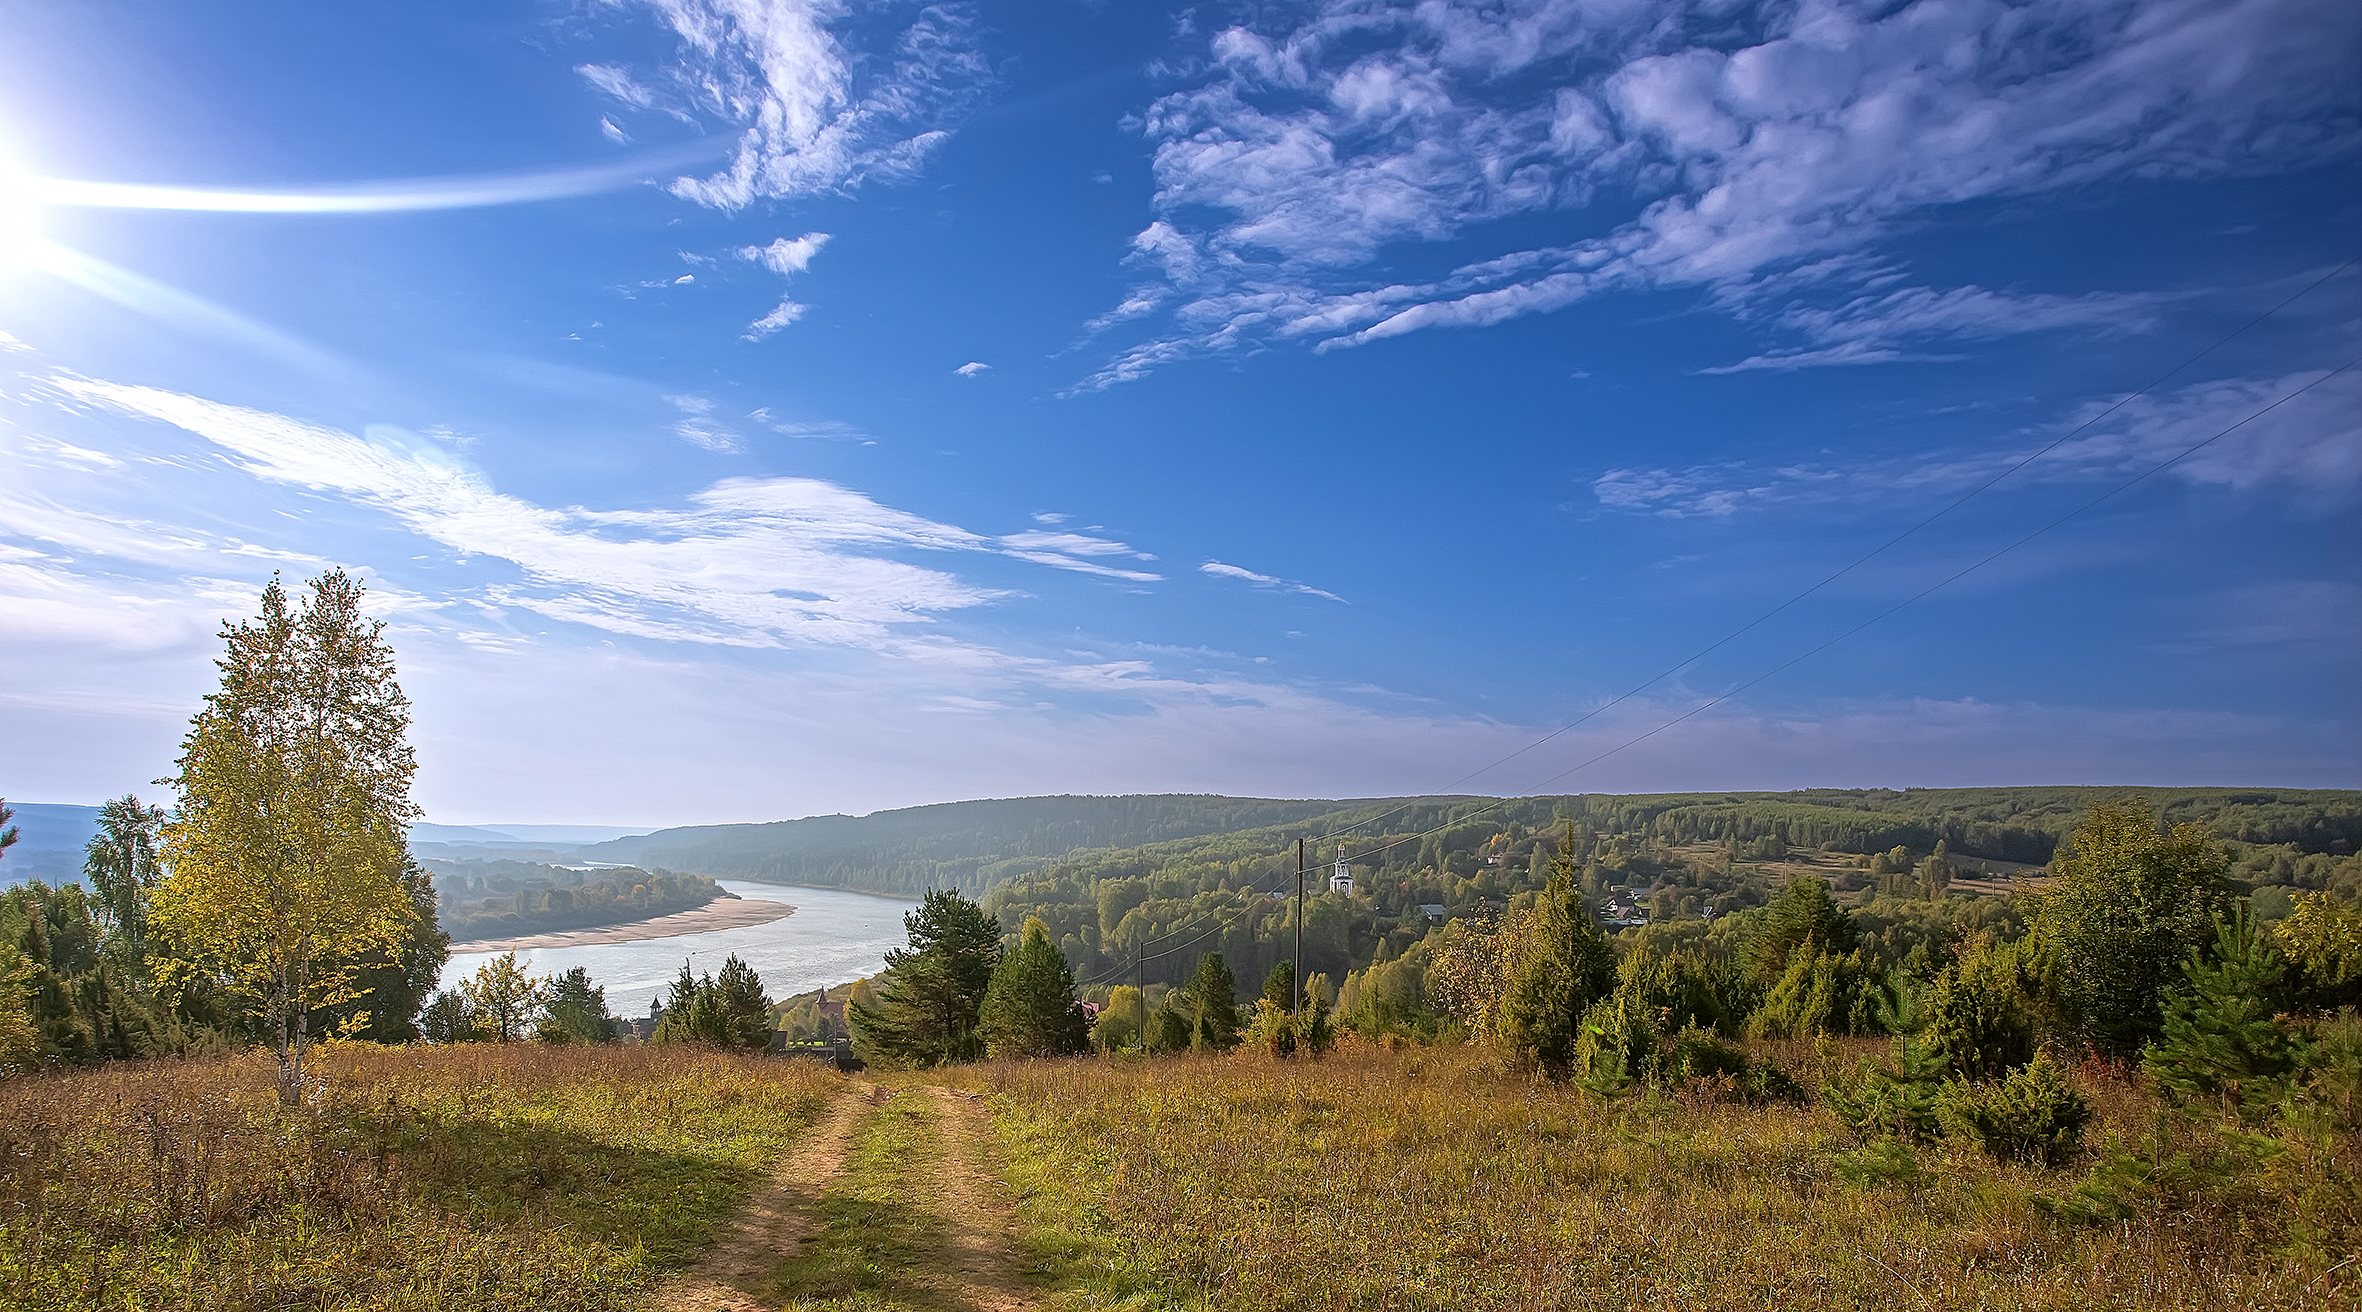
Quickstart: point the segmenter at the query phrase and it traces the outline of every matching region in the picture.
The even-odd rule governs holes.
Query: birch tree
[[[419,813],[408,797],[416,761],[406,741],[408,709],[380,623],[362,614],[362,584],[338,569],[312,581],[299,611],[275,578],[264,590],[259,618],[225,626],[220,688],[193,719],[174,780],[180,808],[162,835],[168,875],[153,892],[149,931],[161,949],[157,972],[169,984],[207,980],[216,991],[252,1006],[277,1060],[280,1101],[294,1106],[302,1092],[307,1012],[353,999],[356,961],[396,949],[417,913],[401,879],[407,863],[404,826]]]

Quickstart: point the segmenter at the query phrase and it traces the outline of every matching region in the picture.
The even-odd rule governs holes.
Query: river
[[[743,898],[790,903],[794,914],[763,924],[632,942],[519,951],[519,960],[535,974],[560,974],[579,966],[587,968],[594,984],[603,986],[610,1013],[619,1017],[646,1017],[651,1002],[663,996],[685,959],[698,974],[715,972],[733,952],[755,969],[774,1001],[880,972],[885,951],[907,945],[902,916],[918,904],[904,899],[844,891],[722,880],[720,887]],[[496,954],[453,956],[442,973],[441,986],[451,988]]]

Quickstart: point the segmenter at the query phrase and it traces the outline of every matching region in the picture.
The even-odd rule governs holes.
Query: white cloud
[[[631,108],[646,109],[654,104],[654,94],[633,80],[626,70],[614,66],[590,64],[576,66],[574,71],[602,93]],[[612,122],[602,115],[602,123]]]
[[[1029,530],[998,538],[1008,555],[1038,563],[1136,582],[1160,582],[1162,575],[1099,564],[1084,558],[1120,555],[1151,562],[1155,557],[1121,542],[1077,533]]]
[[[1073,517],[1067,514],[1058,512],[1034,512],[1030,517],[1037,522],[1046,525],[1059,525],[1068,521]]]
[[[2143,469],[2207,438],[2217,439],[2168,471],[2182,480],[2246,491],[2274,490],[2311,502],[2362,499],[2362,371],[2350,370],[2324,380],[2324,371],[2314,370],[2263,378],[2219,380],[2135,399],[2042,462],[2071,468],[2110,472]],[[2243,424],[2276,400],[2317,382],[2311,389]],[[2095,413],[2105,406],[2094,402],[2085,413]]]
[[[989,371],[993,366],[982,362],[972,361],[953,369],[955,375],[972,378]]]
[[[48,385],[82,403],[165,421],[206,439],[248,475],[270,482],[328,493],[381,513],[464,557],[505,560],[519,569],[521,581],[485,589],[486,600],[638,637],[737,646],[830,645],[866,648],[908,657],[999,666],[1007,657],[909,633],[945,612],[983,605],[1005,594],[878,553],[893,551],[992,553],[1051,567],[1137,582],[1154,582],[1159,575],[1102,563],[1109,556],[1151,559],[1124,543],[1082,534],[1031,531],[994,538],[893,510],[838,485],[807,478],[728,478],[691,495],[683,507],[623,511],[542,507],[495,491],[437,446],[403,440],[395,429],[365,438],[315,424],[162,390],[60,376]],[[675,432],[718,450],[735,438],[713,421],[708,398],[683,394],[664,398],[684,415]],[[113,529],[132,551],[153,534]]]
[[[736,433],[710,417],[714,407],[710,399],[693,395],[667,395],[662,398],[682,413],[683,418],[673,424],[672,431],[683,440],[707,450],[725,454],[738,454],[744,449]]]
[[[1942,291],[1925,287],[1857,297],[1835,306],[1792,305],[1776,316],[1777,325],[1819,345],[1815,348],[1772,352],[1700,372],[1714,374],[1910,360],[1948,361],[1962,357],[1906,351],[1903,342],[1939,340],[1979,341],[2028,332],[2080,329],[2099,335],[2146,331],[2153,326],[2165,297],[2151,294],[2092,293],[2079,296],[1995,292],[1971,285]]]
[[[661,91],[649,89],[618,69],[586,64],[579,72],[603,91],[639,108],[654,107],[737,130],[739,138],[729,166],[712,176],[677,178],[672,192],[695,203],[735,211],[761,199],[785,199],[850,190],[866,180],[904,178],[913,175],[990,78],[965,5],[929,5],[885,47],[855,50],[834,26],[848,11],[833,0],[641,0],[679,39],[679,60],[667,70]]]
[[[602,115],[599,124],[602,135],[615,144],[629,144],[631,139],[621,126],[610,117]]]
[[[808,307],[792,300],[783,299],[773,310],[749,324],[747,332],[741,338],[747,341],[759,341],[796,322],[807,312]]]
[[[828,233],[812,232],[793,239],[776,238],[768,246],[747,246],[739,248],[736,253],[741,258],[759,263],[782,277],[790,277],[805,270],[819,251],[832,237]]]
[[[1345,347],[1432,327],[1479,326],[1557,309],[1606,291],[1700,286],[1751,318],[1746,289],[1815,262],[1835,262],[1833,286],[1874,284],[1841,266],[1917,215],[1969,200],[2036,195],[2108,179],[2269,173],[2352,153],[2350,72],[2362,11],[2327,0],[2171,0],[2141,5],[2080,0],[1930,0],[1881,10],[1822,0],[1737,12],[1718,2],[1677,9],[1631,3],[1428,4],[1393,10],[1334,0],[1310,16],[1272,30],[1233,28],[1212,37],[1197,85],[1162,96],[1140,120],[1155,148],[1156,220],[1136,238],[1131,263],[1152,275],[1089,329],[1169,315],[1152,337],[1123,348],[1082,387],[1119,383],[1172,361],[1290,337]],[[1766,326],[1806,337],[1808,346],[1760,355],[1738,367],[1774,368],[1926,357],[1901,343],[2087,325],[2135,326],[2151,305],[1966,287],[1773,315]],[[1479,239],[1496,219],[1555,214],[1563,243],[1512,249],[1412,283],[1375,282],[1369,272],[1389,246]],[[1584,232],[1593,204],[1641,213],[1606,232]]]
[[[1896,491],[1963,492],[2011,468],[2053,441],[2065,440],[2011,478],[2025,482],[2106,482],[2139,473],[2211,437],[2217,440],[2166,470],[2166,477],[2247,492],[2267,491],[2316,506],[2362,500],[2362,378],[2352,371],[2324,379],[2320,370],[2278,376],[2205,382],[2130,400],[2077,435],[2065,437],[2122,399],[2092,401],[2029,440],[2023,434],[2007,449],[1947,449],[1847,465],[1803,463],[1769,467],[1738,460],[1682,468],[1618,468],[1603,472],[1590,485],[1597,502],[1611,509],[1670,518],[1722,517],[1774,505],[1890,503]]]
[[[1303,584],[1248,570],[1244,568],[1216,561],[1200,564],[1199,572],[1216,577],[1237,579],[1261,587],[1288,592],[1314,596],[1343,603],[1343,598],[1333,593]]]
[[[494,489],[440,446],[375,428],[367,437],[164,391],[65,377],[50,385],[78,405],[59,422],[110,424],[120,440],[80,439],[122,459],[101,512],[75,509],[69,495],[99,475],[47,465],[0,483],[0,614],[0,662],[19,678],[0,694],[0,794],[96,801],[161,774],[207,680],[215,624],[250,612],[269,560],[251,560],[238,540],[120,514],[145,477],[177,504],[233,505],[269,524],[273,499],[303,521],[260,549],[326,545],[339,524],[388,560],[439,547],[425,595],[372,578],[372,594],[396,601],[394,634],[418,714],[422,802],[442,813],[579,815],[578,807],[680,822],[850,811],[986,794],[1179,791],[1346,796],[1421,792],[1526,743],[1543,727],[1437,710],[1373,691],[1321,692],[1269,682],[1246,657],[1130,649],[1047,658],[1012,655],[931,632],[1008,597],[900,557],[927,552],[934,563],[1025,552],[1087,566],[1122,562],[1129,546],[1097,532],[985,535],[909,514],[819,479],[735,479],[629,510],[542,506]],[[1625,706],[1476,785],[1490,792],[1991,784],[2021,778],[2029,758],[2069,776],[2128,783],[2326,785],[2351,775],[2351,727],[2338,720],[2025,704],[1912,701],[1728,704],[1562,781],[1552,775],[1687,708],[1670,701]],[[2332,624],[2319,633],[2266,631],[2279,608],[2351,608],[2351,587],[2306,584],[2224,602],[2216,642],[2345,641]],[[662,771],[582,771],[582,724],[615,759],[664,762]],[[1286,580],[1211,561],[1206,574],[1274,588]],[[118,561],[155,561],[166,578],[108,574]],[[2202,388],[2159,408],[2160,422],[2207,402]],[[152,417],[192,432],[121,423],[120,414]],[[784,648],[761,659],[702,650]],[[551,620],[592,626],[585,641]],[[720,408],[694,395],[680,413]]]
[[[747,416],[774,432],[793,437],[841,441],[855,441],[867,444],[875,444],[869,435],[854,425],[832,420],[804,421],[783,420],[773,415],[768,407],[759,407]]]

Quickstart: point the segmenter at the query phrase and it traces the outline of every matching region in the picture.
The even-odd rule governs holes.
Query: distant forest
[[[850,817],[839,815],[766,823],[676,828],[581,848],[583,858],[694,870],[712,876],[907,895],[951,887],[973,895],[1091,852],[1114,852],[1218,835],[1247,835],[1270,850],[1402,807],[1382,828],[1390,843],[1405,833],[1443,829],[1411,846],[1393,846],[1371,860],[1382,869],[1440,869],[1441,854],[1470,851],[1518,817],[1569,815],[1604,834],[1676,844],[1772,838],[1787,846],[1867,856],[1900,847],[1925,856],[1941,841],[1956,856],[2039,866],[2094,801],[2140,796],[2169,823],[2196,822],[2239,844],[2289,846],[2294,855],[2348,855],[2362,847],[2362,792],[2327,790],[2026,787],[1540,797],[1503,803],[1467,796],[1342,801],[1247,799],[1202,795],[1068,796],[946,803]],[[1356,827],[1353,843],[1372,848],[1381,840]]]
[[[1200,795],[1140,795],[1119,797],[1066,796],[956,802],[878,812],[860,818],[836,815],[766,823],[677,828],[580,848],[587,860],[659,864],[720,877],[916,896],[932,888],[954,888],[978,895],[1010,875],[1026,873],[1077,851],[1115,848],[1306,821],[1358,803],[1318,800],[1245,799]]]
[[[458,861],[427,859],[416,863],[432,877],[441,926],[456,943],[619,924],[697,907],[727,895],[707,876],[633,867],[584,871],[517,861]]]
[[[1203,952],[1220,951],[1241,978],[1255,978],[1294,951],[1291,906],[1247,895],[1293,891],[1293,841],[1341,832],[1355,895],[1327,893],[1339,840],[1313,843],[1303,967],[1339,984],[1348,973],[1410,950],[1438,921],[1484,915],[1531,902],[1570,827],[1584,889],[1596,906],[1660,947],[1683,943],[1719,949],[1745,910],[1765,904],[1796,874],[1821,877],[1853,908],[1870,951],[1891,962],[1983,929],[2014,936],[2020,910],[2013,899],[1964,896],[1991,865],[2004,872],[1982,885],[1985,892],[2014,888],[2006,871],[2042,865],[2095,801],[2140,799],[2167,823],[2200,822],[2226,842],[2259,919],[2285,915],[2297,890],[2329,888],[2350,899],[2362,894],[2362,792],[2058,787],[1942,790],[1819,790],[1798,793],[1423,799],[1359,804],[1301,823],[1074,855],[993,887],[984,903],[1012,933],[1029,915],[1042,918],[1083,981],[1130,983],[1134,958],[1149,954],[1144,983],[1179,983]]]

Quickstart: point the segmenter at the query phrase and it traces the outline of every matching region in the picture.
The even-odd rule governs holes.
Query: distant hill
[[[943,886],[979,893],[1009,875],[1025,873],[1081,850],[1116,848],[1293,823],[1366,802],[1234,798],[1205,795],[1139,795],[1110,797],[1065,796],[956,802],[878,812],[860,817],[833,815],[766,823],[684,827],[582,847],[584,859],[695,871],[717,877],[905,894]]]
[[[1254,832],[1256,841],[1283,845],[1299,833],[1403,808],[1379,827],[1395,837],[1443,826],[1422,842],[1389,848],[1380,865],[1431,865],[1443,850],[1473,847],[1512,822],[1534,825],[1562,813],[1600,831],[1652,835],[1677,843],[1779,836],[1786,843],[1852,853],[1877,852],[1900,846],[1924,853],[1942,839],[1957,854],[2041,865],[2094,802],[2140,796],[2170,822],[2203,822],[2223,838],[2341,856],[2362,849],[2362,791],[2030,785],[2018,788],[1805,790],[1773,792],[1569,796],[1509,800],[1458,797],[1336,800],[1241,799],[1209,795],[1068,796],[945,803],[852,817],[837,815],[767,823],[686,827],[576,849],[583,859],[697,871],[711,876],[904,894],[948,886],[974,893],[1087,852],[1109,852]]]
[[[36,879],[52,885],[79,881],[86,845],[95,834],[99,809],[95,806],[9,802],[20,839],[0,857],[0,887],[21,885]]]

